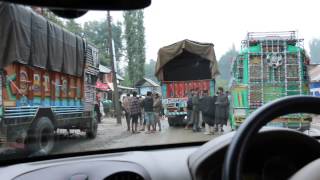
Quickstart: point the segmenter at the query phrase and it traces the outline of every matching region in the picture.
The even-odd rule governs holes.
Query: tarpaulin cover
[[[214,79],[219,73],[218,66],[215,55],[214,49],[214,45],[210,43],[201,43],[189,40],[184,40],[174,44],[161,48],[158,53],[158,57],[156,65],[155,74],[159,80],[164,81],[181,81],[186,80],[209,79]]]
[[[32,31],[31,38],[31,64],[38,67],[42,68],[46,68],[47,66],[47,61],[43,61],[48,58],[48,45],[47,47],[48,41],[48,36],[47,32],[48,26],[47,20],[45,18],[41,17],[34,13],[32,13],[31,20],[31,28],[32,26],[31,33]]]
[[[0,62],[0,68],[2,69],[6,66],[14,62],[19,62],[25,64],[29,64],[30,55],[31,39],[31,11],[27,11],[21,6],[8,5],[7,3],[0,3]]]
[[[41,16],[35,13],[29,8],[23,6],[6,3],[0,3],[0,70],[9,65],[16,62],[54,71],[61,72],[71,75],[78,76],[83,76],[84,58],[84,41],[79,37],[67,31],[55,24],[47,20]]]
[[[77,74],[77,54],[77,49],[76,47],[77,43],[77,39],[74,35],[67,31],[63,30],[63,60],[64,58],[63,67],[63,72],[67,74]]]
[[[84,57],[85,51],[84,52],[85,48],[85,42],[81,37],[77,36],[77,41],[76,52],[77,58],[76,56],[77,63],[76,68],[77,66],[77,73],[75,73],[79,76],[81,76],[83,73],[84,66],[85,60],[85,55]]]
[[[48,43],[48,51],[49,55],[48,62],[49,65],[48,68],[54,71],[61,72],[62,72],[63,60],[63,33],[62,29],[55,24],[50,22],[48,22]]]

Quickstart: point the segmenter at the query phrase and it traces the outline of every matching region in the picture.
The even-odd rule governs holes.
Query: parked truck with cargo
[[[155,74],[161,84],[162,102],[164,109],[164,113],[168,118],[169,126],[180,125],[185,123],[184,119],[187,117],[187,106],[188,96],[192,90],[198,90],[199,92],[207,91],[211,97],[215,92],[215,77],[218,73],[218,66],[215,55],[214,46],[212,43],[202,43],[189,40],[184,40],[162,48],[158,51],[158,58],[157,60]]]
[[[242,43],[241,50],[238,56],[234,59],[232,72],[233,78],[231,85],[232,102],[231,111],[231,116],[234,128],[238,128],[248,115],[263,105],[276,99],[287,96],[300,95],[309,95],[307,64],[308,66],[309,60],[303,46],[303,40],[297,37],[297,32],[292,31],[286,32],[265,32],[261,33],[253,32],[248,33],[246,39]],[[279,117],[267,125],[272,126],[285,127],[302,130],[310,129],[311,117],[303,114],[293,114],[287,116]]]
[[[35,13],[30,9],[23,6],[4,3],[0,3],[0,115],[0,148],[11,147],[27,149],[30,153],[43,152],[41,153],[49,153],[53,149],[55,142],[54,133],[59,129],[79,129],[85,132],[89,138],[95,138],[97,131],[97,112],[94,111],[94,106],[96,99],[95,88],[98,72],[99,63],[98,58],[98,52],[96,48],[88,43],[82,38],[73,34]]]

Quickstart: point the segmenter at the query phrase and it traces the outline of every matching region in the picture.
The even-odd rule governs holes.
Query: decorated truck
[[[36,152],[49,153],[53,149],[55,142],[54,134],[59,129],[79,129],[85,132],[89,138],[95,138],[97,131],[97,121],[94,106],[96,100],[95,87],[98,71],[99,62],[97,49],[93,46],[87,43],[84,39],[69,32],[23,6],[4,3],[0,3],[0,115],[0,148],[6,148],[11,147],[24,149],[31,153],[38,153]]]
[[[211,97],[215,92],[215,77],[219,72],[214,50],[214,45],[210,43],[201,43],[189,40],[184,40],[162,48],[158,51],[158,58],[157,60],[155,74],[161,83],[162,101],[164,109],[164,113],[168,118],[169,125],[172,126],[185,124],[184,120],[187,114],[187,106],[188,96],[192,90],[197,90],[200,92],[207,91]]]
[[[305,53],[303,46],[303,40],[297,38],[297,32],[293,31],[287,32],[268,32],[260,33],[252,32],[247,34],[246,40],[242,41],[241,51],[238,56],[234,59],[232,72],[233,77],[231,88],[232,102],[231,115],[233,127],[237,129],[247,116],[261,106],[280,97],[296,95],[309,95],[307,65],[309,64],[309,60]],[[311,120],[310,116],[302,114],[294,114],[286,116],[280,117],[268,124],[270,126],[285,127],[302,130],[309,129]]]

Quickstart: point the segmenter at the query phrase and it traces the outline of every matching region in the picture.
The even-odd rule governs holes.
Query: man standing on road
[[[144,100],[141,95],[139,101],[140,99],[140,116],[139,114],[140,120],[140,124],[141,128],[140,131],[144,131],[145,129],[146,124],[144,112],[143,103]]]
[[[133,96],[131,100],[130,101],[130,106],[129,106],[131,118],[132,120],[132,125],[131,123],[132,129],[132,133],[138,133],[137,129],[138,123],[138,118],[140,111],[140,102],[137,96],[137,92],[133,92]]]
[[[160,113],[162,108],[161,98],[160,97],[158,93],[156,93],[155,96],[154,103],[153,108],[154,106],[155,118],[155,123],[154,127],[155,131],[156,129],[157,124],[159,127],[159,131],[161,131]]]
[[[218,94],[215,105],[216,105],[215,110],[215,117],[216,131],[220,130],[219,129],[219,124],[221,129],[221,132],[223,132],[223,125],[226,125],[228,120],[229,112],[229,103],[227,94],[225,94],[223,89],[224,88],[220,87],[218,89]]]
[[[100,99],[98,95],[96,95],[96,102],[94,106],[94,109],[97,114],[97,119],[98,123],[101,123],[101,119],[102,115],[100,111]]]
[[[129,110],[130,106],[129,108],[130,104],[130,95],[129,92],[125,98],[124,96],[122,107],[123,105],[124,112],[125,110],[125,115],[127,126],[127,131],[130,131],[130,112]]]
[[[208,91],[204,91],[203,96],[199,101],[199,108],[201,112],[202,110],[203,120],[205,124],[205,133],[203,134],[210,135],[208,134],[213,134],[214,128],[213,130],[214,122],[215,102],[215,98],[210,96],[209,97]]]
[[[144,111],[144,117],[146,122],[147,128],[147,132],[145,133],[150,133],[155,131],[154,128],[154,116],[153,105],[153,101],[152,92],[148,91],[147,93],[147,97],[144,99],[142,104]]]
[[[192,111],[193,127],[193,132],[198,132],[200,131],[199,122],[199,93],[198,89],[196,89],[192,98],[192,103],[193,107]]]
[[[185,129],[189,129],[189,127],[193,124],[192,113],[193,106],[192,104],[193,90],[191,90],[188,95],[187,106],[187,123],[185,127]]]

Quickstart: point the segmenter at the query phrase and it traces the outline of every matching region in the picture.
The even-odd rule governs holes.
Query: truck
[[[214,45],[211,43],[202,43],[185,39],[171,45],[160,48],[156,64],[155,75],[161,83],[162,102],[165,115],[168,119],[169,126],[182,125],[186,123],[188,94],[193,90],[203,91],[207,91],[210,96],[214,96],[215,92],[215,77],[219,74],[217,61],[215,56]]]
[[[309,59],[305,52],[303,45],[303,39],[299,39],[296,31],[284,31],[282,32],[249,32],[245,40],[242,41],[241,50],[238,56],[234,59],[232,67],[231,95],[232,99],[231,114],[231,121],[234,129],[238,128],[245,119],[250,114],[258,108],[267,103],[276,99],[287,96],[300,95],[309,95],[307,64],[309,64]],[[280,117],[268,124],[268,126],[285,127],[303,131],[309,129],[312,118],[308,115],[300,114],[293,114]]]
[[[54,136],[58,129],[78,129],[86,133],[89,138],[95,138],[97,133],[97,112],[93,109],[96,102],[96,82],[98,74],[99,61],[98,58],[98,49],[82,38],[73,34],[35,13],[30,9],[20,5],[16,5],[5,3],[0,3],[0,107],[0,148],[4,149],[9,148],[22,149],[30,153],[35,153],[39,152],[47,154],[51,152],[54,147],[56,138]]]

